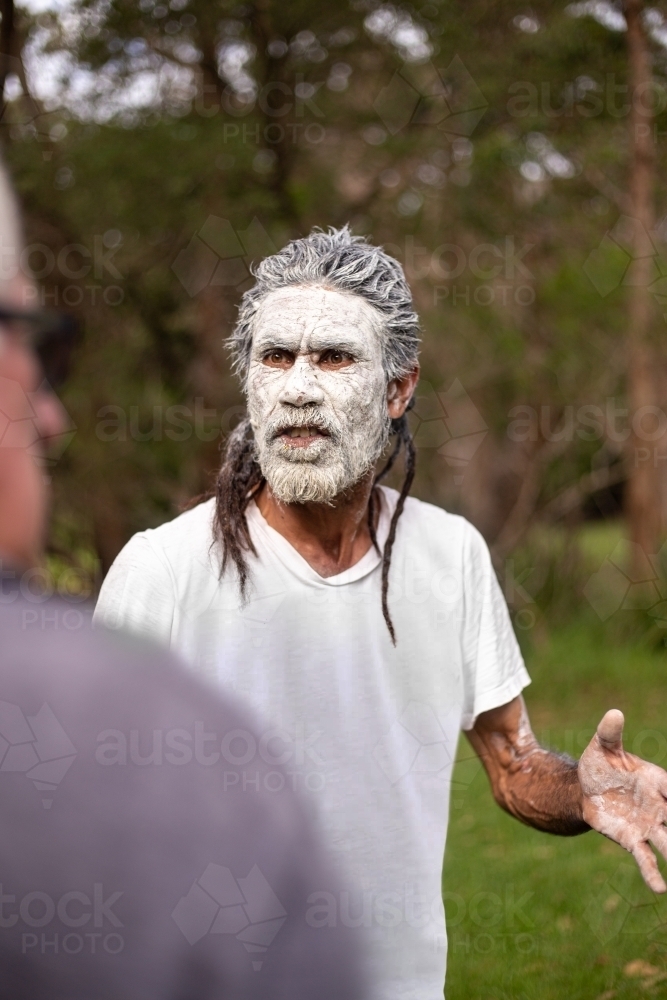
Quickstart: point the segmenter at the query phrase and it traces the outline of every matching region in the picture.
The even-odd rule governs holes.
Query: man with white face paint
[[[380,317],[361,297],[345,295],[322,287],[299,287],[276,290],[261,303],[256,320],[257,334],[252,351],[247,384],[249,412],[257,446],[257,459],[274,497],[280,503],[330,503],[363,479],[382,453],[389,439],[390,421],[385,399],[385,381],[382,363]],[[294,426],[294,409],[299,409],[299,426]]]
[[[345,872],[350,889],[338,895],[314,893],[308,919],[315,927],[349,924],[367,935],[374,960],[375,995],[382,1000],[434,1000],[441,997],[447,948],[440,888],[452,765],[461,728],[484,763],[498,804],[521,821],[552,834],[573,835],[594,828],[632,852],[648,885],[657,893],[667,890],[648,842],[667,853],[667,772],[622,750],[622,713],[609,710],[579,762],[538,746],[520,692],[529,682],[485,544],[477,531],[462,518],[408,497],[416,455],[405,416],[418,379],[418,322],[400,264],[345,228],[298,239],[258,266],[255,286],[245,293],[230,346],[248,398],[248,416],[229,437],[214,496],[167,524],[132,538],[104,582],[96,614],[98,622],[143,632],[175,648],[199,671],[243,695],[266,722],[258,745],[220,743],[221,758],[274,761],[309,799]],[[378,484],[404,448],[406,473],[400,494]],[[375,467],[392,438],[388,460],[378,476]]]

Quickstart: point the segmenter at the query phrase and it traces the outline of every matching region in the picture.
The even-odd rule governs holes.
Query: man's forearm
[[[480,718],[474,730],[466,734],[485,766],[495,799],[502,808],[526,824],[547,832],[567,836],[585,832],[589,827],[583,818],[583,798],[577,772],[577,762],[566,755],[549,751],[541,747],[529,727],[522,719],[522,702],[518,707],[516,725],[509,728],[494,725],[494,711]]]
[[[502,808],[526,824],[547,832],[568,836],[594,829],[622,847],[633,855],[647,886],[654,892],[667,892],[667,883],[660,872],[652,847],[667,857],[667,834],[665,827],[667,804],[667,771],[624,751],[622,742],[623,714],[614,708],[606,712],[578,763],[564,754],[549,751],[540,746],[532,730],[523,698],[518,696],[506,704],[479,714],[472,729],[465,734],[485,766],[495,798]]]
[[[587,831],[589,827],[582,817],[582,794],[577,772],[577,762],[568,756],[546,751],[540,748],[516,765],[500,772],[496,781],[491,781],[494,796],[502,808],[526,824],[550,833],[566,836],[576,835]]]

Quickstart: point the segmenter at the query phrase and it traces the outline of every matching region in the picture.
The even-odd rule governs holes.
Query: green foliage
[[[54,538],[61,524],[77,525],[80,543],[96,551],[104,570],[130,533],[169,516],[210,482],[220,440],[238,418],[242,398],[222,350],[253,260],[315,225],[350,223],[395,254],[405,266],[424,325],[423,374],[442,393],[458,378],[488,431],[463,474],[435,447],[420,448],[417,494],[472,516],[493,543],[510,514],[534,461],[539,467],[539,487],[526,514],[526,525],[587,473],[619,462],[619,449],[603,429],[587,437],[578,421],[582,408],[623,402],[625,249],[606,237],[622,212],[613,199],[624,189],[627,165],[626,60],[623,34],[550,2],[525,17],[507,2],[435,3],[418,10],[359,0],[349,5],[212,2],[75,2],[67,15],[21,12],[20,34],[35,49],[61,57],[60,81],[42,101],[18,95],[4,111],[5,150],[26,211],[28,244],[47,248],[57,262],[39,279],[42,302],[68,306],[83,319],[85,335],[63,396],[77,435],[55,468]],[[210,216],[228,223],[238,246],[214,272],[218,251],[200,237]],[[515,407],[528,407],[537,419],[522,441],[510,434]],[[654,70],[659,87],[665,84],[665,58],[656,44]],[[108,433],[108,406],[120,412],[117,436]],[[173,433],[176,419],[186,419],[191,432]],[[44,259],[37,250],[30,259],[36,269]],[[576,415],[568,438],[568,405]],[[581,517],[585,495],[569,519]],[[657,127],[667,124],[661,104]]]
[[[550,836],[523,826],[502,812],[493,801],[483,770],[462,736],[452,787],[452,807],[443,881],[449,940],[447,1000],[524,1000],[588,1000],[592,997],[631,999],[641,994],[664,996],[667,965],[667,900],[648,891],[627,852],[593,832],[572,839]],[[625,747],[664,767],[667,761],[667,731],[659,688],[662,659],[631,644],[612,641],[588,622],[559,630],[529,654],[527,664],[534,682],[525,693],[534,730],[544,744],[578,757],[605,711],[613,705],[626,712]]]

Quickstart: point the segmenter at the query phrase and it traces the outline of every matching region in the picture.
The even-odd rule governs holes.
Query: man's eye
[[[324,352],[320,359],[321,363],[327,363],[336,366],[350,363],[353,359],[348,353],[338,350],[331,350]]]
[[[280,349],[274,349],[266,354],[263,359],[266,363],[278,365],[288,363],[291,359],[289,353]]]

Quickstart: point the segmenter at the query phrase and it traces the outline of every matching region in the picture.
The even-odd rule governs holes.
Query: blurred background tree
[[[659,178],[667,119],[667,25],[659,8],[633,5],[629,18],[645,54],[643,77],[633,76],[624,8],[608,3],[540,4],[539,11],[501,2],[388,4],[370,0],[323,6],[310,0],[248,2],[74,0],[65,7],[2,7],[7,52],[2,122],[4,146],[27,217],[26,266],[36,274],[41,304],[67,308],[81,317],[83,330],[62,395],[75,430],[52,468],[55,493],[51,555],[103,573],[132,532],[162,522],[210,484],[223,438],[244,405],[222,348],[253,261],[314,227],[345,224],[381,243],[404,264],[424,324],[423,377],[413,417],[419,452],[417,495],[468,515],[489,539],[502,577],[513,560],[527,560],[545,596],[551,573],[575,573],[571,540],[584,522],[632,520],[628,536],[655,557],[667,518],[667,403],[663,316],[667,207],[662,186],[650,191],[652,220],[638,208],[631,178],[639,127]],[[637,314],[632,297],[646,304],[641,341],[648,381],[639,396],[632,376]],[[508,598],[521,609],[527,590],[507,585]],[[580,600],[586,574],[567,597]]]

